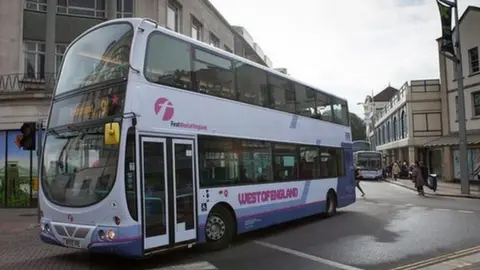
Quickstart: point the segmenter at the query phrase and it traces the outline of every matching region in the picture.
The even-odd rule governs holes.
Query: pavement
[[[420,197],[413,191],[383,181],[377,182],[362,181],[361,184],[366,193],[365,197],[360,197],[355,204],[340,210],[337,216],[329,219],[313,217],[240,236],[230,248],[216,252],[203,252],[196,248],[181,250],[143,260],[127,260],[112,256],[90,254],[86,252],[43,244],[38,237],[38,228],[35,224],[35,210],[16,210],[0,209],[0,269],[108,269],[190,269],[215,270],[271,269],[282,270],[300,269],[304,270],[341,269],[349,270],[366,269],[370,270],[383,269],[405,270],[410,269],[480,269],[480,235],[477,230],[480,226],[480,201],[462,198],[433,196]]]
[[[444,182],[438,180],[437,187],[437,191],[435,192],[427,188],[424,189],[427,194],[439,196],[456,197],[471,198],[476,199],[480,199],[480,184],[478,183],[470,184],[470,194],[461,194],[461,188],[460,183]],[[394,184],[413,190],[415,190],[414,186],[411,180],[406,179],[402,179],[394,180],[392,178],[388,178],[384,181]]]

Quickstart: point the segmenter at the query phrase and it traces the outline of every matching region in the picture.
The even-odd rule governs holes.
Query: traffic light
[[[22,125],[20,129],[21,133],[17,136],[16,141],[17,146],[23,148],[23,150],[35,150],[36,148],[36,123],[34,122],[27,122]]]

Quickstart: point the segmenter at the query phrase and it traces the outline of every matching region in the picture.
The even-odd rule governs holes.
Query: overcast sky
[[[435,39],[440,36],[441,30],[438,8],[435,0],[299,0],[292,1],[272,0],[210,0],[231,24],[244,26],[273,63],[274,67],[286,67],[292,76],[348,99],[350,110],[359,115],[363,115],[363,107],[355,104],[364,101],[365,96],[372,92],[377,93],[387,87],[390,81],[391,86],[400,88],[407,80],[439,78],[437,45]],[[460,16],[469,4],[480,6],[480,0],[460,0]]]

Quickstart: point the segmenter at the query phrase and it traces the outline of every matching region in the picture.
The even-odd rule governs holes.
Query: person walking
[[[427,186],[427,187],[435,192],[436,192],[436,188],[430,184],[428,180],[429,178],[428,168],[427,168],[423,162],[424,161],[420,161],[419,164],[422,176],[425,182],[425,186]]]
[[[362,198],[363,197],[365,196],[365,192],[363,190],[360,185],[360,171],[358,167],[356,167],[355,170],[355,174],[356,188],[358,188],[362,194]]]
[[[397,180],[400,172],[400,168],[397,162],[395,162],[392,167],[392,172],[393,178],[396,182]]]
[[[412,180],[415,185],[416,189],[417,189],[418,195],[425,196],[425,193],[423,187],[425,185],[425,181],[422,175],[422,173],[419,162],[417,161],[416,160],[415,164],[412,169]]]

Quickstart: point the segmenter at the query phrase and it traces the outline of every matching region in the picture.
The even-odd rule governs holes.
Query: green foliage
[[[16,190],[11,192],[9,192],[8,201],[8,207],[21,207],[30,206],[30,195],[19,188],[16,188]],[[3,186],[1,187],[0,188],[0,207],[6,206],[5,205],[4,190]]]
[[[355,114],[351,112],[350,113],[350,123],[352,135],[352,139],[353,141],[358,140],[366,140],[366,128],[365,124],[361,118]]]

